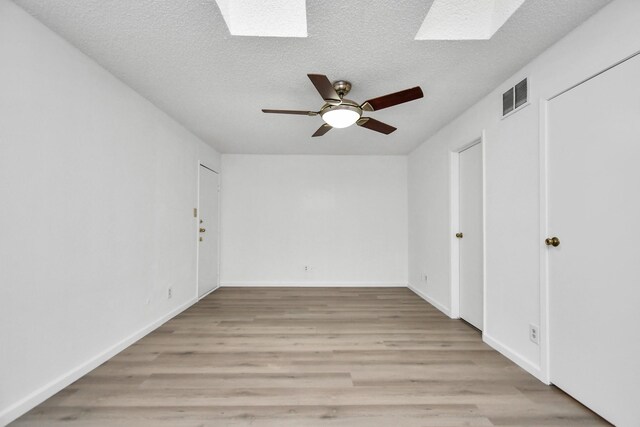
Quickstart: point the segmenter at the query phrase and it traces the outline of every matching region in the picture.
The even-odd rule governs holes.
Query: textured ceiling
[[[308,38],[231,37],[215,0],[14,0],[21,6],[221,152],[230,153],[400,154],[409,152],[441,127],[476,102],[537,55],[606,4],[610,0],[528,0],[489,41],[419,41],[413,40],[430,7],[431,0],[356,0],[344,2],[321,0],[307,0]],[[370,114],[376,118],[399,128],[395,133],[385,136],[356,126],[332,131],[320,138],[309,137],[323,123],[320,117],[269,115],[261,113],[260,108],[319,109],[323,102],[307,78],[306,73],[327,74],[331,80],[346,79],[354,83],[349,98],[359,101],[418,85],[423,88],[427,98]]]

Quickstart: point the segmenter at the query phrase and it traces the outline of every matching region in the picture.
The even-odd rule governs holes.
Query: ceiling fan
[[[265,113],[288,114],[314,116],[320,115],[325,122],[312,136],[317,137],[324,135],[333,128],[345,128],[354,124],[375,131],[388,135],[397,129],[394,127],[369,117],[362,117],[363,112],[376,111],[393,106],[418,99],[424,96],[422,90],[419,86],[368,100],[361,104],[345,98],[352,86],[350,82],[341,80],[331,83],[326,75],[316,74],[308,74],[309,78],[325,102],[319,111],[280,110],[268,109],[261,109]]]

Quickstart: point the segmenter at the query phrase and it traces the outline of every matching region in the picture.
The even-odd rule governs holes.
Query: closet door
[[[479,143],[463,151],[459,155],[460,179],[459,201],[460,207],[460,234],[458,232],[460,260],[460,317],[479,329],[483,330],[483,308],[484,304],[483,269],[483,183],[482,160],[482,143]]]
[[[219,178],[217,173],[204,166],[200,166],[199,191],[199,239],[198,262],[198,293],[199,297],[203,297],[218,287],[219,281]]]
[[[640,83],[640,56],[636,56],[550,101],[548,112],[548,225],[549,305],[550,372],[552,382],[612,423],[622,426],[640,426],[640,334],[638,330],[640,323]]]

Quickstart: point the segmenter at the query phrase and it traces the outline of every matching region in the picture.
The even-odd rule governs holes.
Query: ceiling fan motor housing
[[[340,97],[341,98],[342,98],[347,95],[350,91],[352,86],[350,82],[342,80],[338,80],[333,83],[333,87]]]

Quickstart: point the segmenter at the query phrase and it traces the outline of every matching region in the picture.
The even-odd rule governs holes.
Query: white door
[[[548,236],[559,238],[558,247],[548,246],[547,253],[549,269],[549,316],[550,374],[552,382],[614,424],[621,426],[640,426],[640,259],[640,84],[640,55],[549,101],[548,108]]]
[[[483,330],[483,182],[482,159],[482,145],[479,143],[459,153],[459,182],[460,186],[459,195],[460,225],[459,242],[460,266],[460,292],[459,297],[460,317],[479,329]]]
[[[218,286],[218,282],[219,258],[218,254],[219,248],[219,235],[218,231],[219,223],[218,217],[219,213],[219,193],[218,174],[204,166],[200,166],[199,191],[199,240],[198,263],[198,294],[200,298],[210,292]]]

